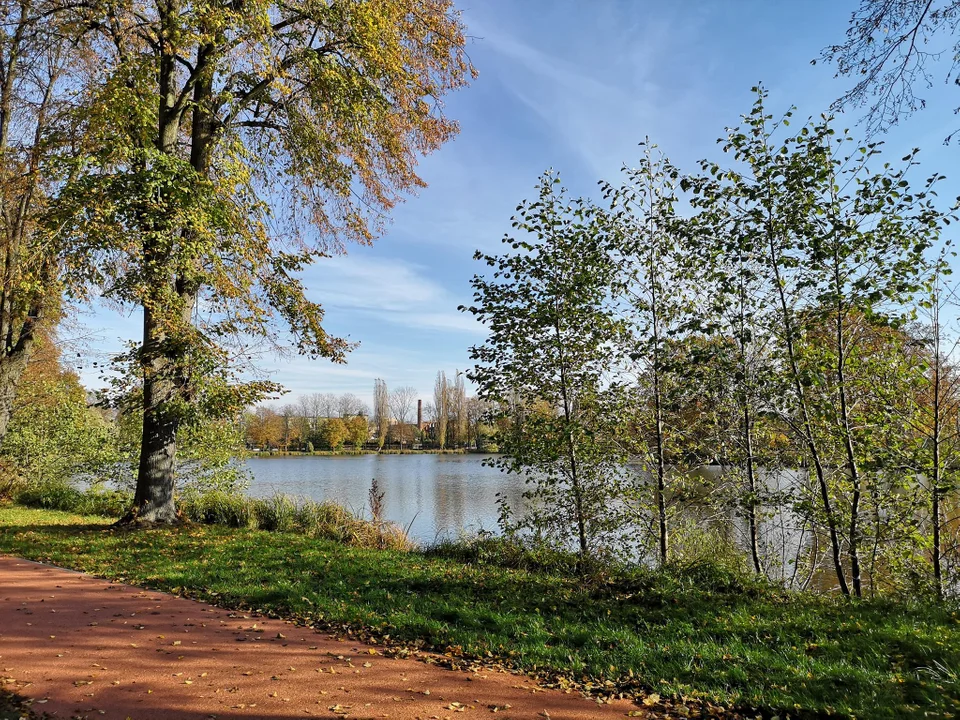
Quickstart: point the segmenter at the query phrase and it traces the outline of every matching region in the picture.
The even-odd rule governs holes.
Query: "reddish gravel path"
[[[15,558],[0,557],[0,680],[5,688],[37,701],[33,708],[58,718],[85,717],[112,720],[180,720],[200,718],[367,718],[459,720],[471,717],[580,719],[623,717],[638,708],[624,701],[601,705],[572,693],[539,689],[531,679],[495,671],[471,673],[451,671],[411,659],[386,658],[374,646],[335,638],[277,620],[239,617],[218,608],[158,592],[147,591]]]

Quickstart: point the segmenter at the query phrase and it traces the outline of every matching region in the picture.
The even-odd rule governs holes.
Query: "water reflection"
[[[522,477],[506,474],[484,464],[484,455],[370,455],[350,456],[290,456],[249,459],[248,464],[254,479],[249,493],[258,498],[280,493],[321,501],[333,500],[362,515],[368,515],[368,493],[372,479],[376,477],[384,494],[385,518],[409,530],[410,538],[422,545],[483,530],[498,531],[498,492],[504,495],[513,509],[521,513],[527,502],[522,497],[525,487]],[[761,507],[759,542],[766,574],[788,586],[829,583],[829,576],[820,577],[824,552],[808,525],[792,510],[789,503]],[[673,541],[683,544],[677,523],[713,530],[749,558],[749,530],[744,514],[724,503],[717,507],[688,496],[671,520]],[[758,472],[758,480],[768,495],[795,494],[806,476],[798,471]],[[704,499],[731,478],[721,467],[713,466],[696,471],[703,481]],[[633,467],[636,482],[644,483],[645,472]],[[702,541],[702,536],[694,535],[689,538],[694,545]],[[653,554],[640,556],[654,564]]]
[[[290,456],[250,459],[247,463],[254,477],[249,493],[258,498],[280,493],[317,500],[333,500],[360,514],[367,513],[367,498],[372,478],[376,478],[385,494],[385,514],[387,519],[409,529],[410,537],[417,542],[430,544],[441,538],[475,533],[481,530],[496,530],[498,517],[497,494],[504,493],[513,507],[521,507],[524,484],[520,477],[508,475],[483,464],[484,455],[371,455],[353,456]]]

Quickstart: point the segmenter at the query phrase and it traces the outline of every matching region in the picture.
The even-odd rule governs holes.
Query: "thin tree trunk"
[[[755,572],[759,575],[763,575],[763,569],[759,547],[759,537],[757,515],[757,491],[753,453],[752,432],[752,422],[748,402],[744,393],[744,436],[746,455],[746,471],[748,487],[750,498],[748,505],[749,538],[752,560]]]
[[[812,459],[822,504],[827,522],[833,560],[840,590],[844,595],[849,596],[850,590],[843,570],[841,547],[836,519],[819,450],[815,440],[806,402],[806,397],[801,380],[794,341],[794,331],[789,304],[787,300],[783,279],[780,272],[779,256],[776,250],[773,232],[768,228],[768,241],[772,268],[784,325],[784,338],[792,380],[801,417],[804,440]]]
[[[669,539],[665,496],[666,484],[663,434],[662,408],[659,378],[659,368],[654,370],[654,399],[655,421],[655,433],[657,472],[657,496],[659,555],[660,564],[664,565],[668,562]]]
[[[852,433],[850,427],[849,412],[846,389],[845,364],[846,355],[844,345],[842,309],[838,301],[836,322],[837,360],[837,375],[842,425],[847,463],[852,486],[849,532],[849,551],[851,566],[851,578],[855,597],[862,597],[861,572],[859,553],[859,506],[861,498],[861,479],[853,445]]]
[[[940,494],[941,480],[941,389],[942,382],[941,371],[941,354],[939,312],[939,291],[933,303],[934,334],[933,423],[932,449],[933,453],[933,464],[931,476],[931,507],[933,540],[932,557],[935,588],[939,599],[943,600],[943,582],[941,562],[942,550]]]
[[[662,393],[661,380],[659,318],[655,276],[656,268],[652,252],[650,259],[651,297],[653,356],[653,368],[652,372],[655,421],[654,427],[656,451],[657,492],[656,497],[658,517],[658,551],[660,564],[664,566],[668,562],[669,542],[669,531],[667,518],[665,494],[666,490],[666,473],[664,451]]]
[[[571,475],[571,484],[574,495],[575,511],[579,545],[578,572],[584,572],[588,552],[581,480],[578,472],[579,468],[575,441],[571,425],[572,416],[571,411],[571,401],[569,395],[562,340],[559,324],[559,308],[554,325],[559,355],[561,389],[565,421],[567,425],[567,449]]]

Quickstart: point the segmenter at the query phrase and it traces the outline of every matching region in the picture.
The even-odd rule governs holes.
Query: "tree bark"
[[[142,360],[144,364],[143,393],[143,421],[140,457],[133,510],[120,523],[176,523],[178,518],[175,502],[176,436],[179,424],[169,405],[175,394],[173,382],[166,371],[170,364],[159,349],[163,341],[163,336],[153,310],[147,306],[144,311]]]
[[[843,312],[838,300],[836,323],[837,361],[837,376],[841,416],[841,426],[843,431],[845,452],[852,488],[849,529],[849,551],[851,567],[851,579],[855,597],[862,597],[862,587],[859,548],[859,507],[861,499],[861,481],[859,468],[856,458],[849,416],[847,397],[845,368],[846,354],[844,345]]]
[[[571,400],[569,393],[568,381],[564,356],[562,334],[560,328],[560,312],[558,307],[554,323],[560,368],[560,378],[564,415],[564,419],[567,426],[566,438],[567,442],[567,453],[570,466],[571,485],[573,490],[579,548],[577,572],[584,573],[589,551],[583,495],[576,446],[571,425],[572,421]]]
[[[944,596],[943,579],[941,562],[942,554],[940,490],[942,480],[941,465],[942,419],[941,415],[942,411],[941,399],[942,385],[941,364],[942,360],[941,347],[941,327],[939,319],[940,295],[937,287],[933,310],[934,352],[933,377],[933,423],[932,440],[931,507],[933,543],[932,558],[935,588],[938,598],[942,600]]]
[[[758,505],[755,466],[753,454],[752,431],[752,419],[750,413],[749,402],[744,393],[744,436],[746,456],[746,473],[750,498],[748,506],[749,539],[751,552],[751,556],[755,572],[759,575],[763,575],[763,569],[759,546],[759,536],[757,514]]]
[[[157,245],[157,240],[147,235],[144,241],[144,264],[156,293],[152,301],[144,304],[143,335],[140,358],[143,375],[142,429],[140,455],[133,508],[119,523],[173,523],[178,521],[175,503],[176,439],[179,422],[171,402],[177,398],[173,367],[177,359],[169,357],[168,338],[158,314],[169,301],[164,294],[172,283],[172,274],[169,270],[170,253]],[[159,106],[156,148],[163,153],[174,154],[182,120],[182,111],[176,107],[176,66],[172,49],[177,9],[174,0],[167,0],[159,5],[162,49],[159,61]]]
[[[10,352],[0,356],[0,446],[5,438],[11,417],[19,383],[30,357],[33,344],[32,333],[30,339],[21,341],[15,349]]]

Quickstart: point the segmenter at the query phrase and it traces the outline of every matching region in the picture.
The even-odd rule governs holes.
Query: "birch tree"
[[[637,431],[631,451],[644,459],[645,469],[652,475],[658,559],[661,564],[668,562],[670,543],[670,478],[682,478],[687,465],[696,466],[683,452],[686,427],[670,409],[681,406],[681,396],[691,390],[678,342],[692,306],[679,220],[674,211],[678,173],[655,147],[645,141],[643,158],[638,168],[626,170],[626,180],[621,186],[603,185],[604,194],[611,198],[617,251],[618,281],[622,289],[621,311],[629,332],[625,334],[618,357],[628,382],[617,385],[621,395],[632,396],[627,413]]]
[[[505,252],[500,255],[474,255],[488,267],[487,274],[473,277],[474,303],[467,309],[489,328],[489,337],[483,345],[471,347],[471,357],[477,364],[469,374],[483,400],[498,404],[517,400],[530,408],[517,432],[503,436],[498,463],[505,471],[524,475],[531,489],[524,494],[535,501],[526,515],[513,518],[511,508],[505,508],[508,527],[533,529],[540,537],[562,546],[571,541],[577,549],[580,569],[605,549],[621,523],[612,501],[620,495],[619,477],[622,454],[611,438],[612,429],[604,401],[602,378],[609,361],[609,345],[619,329],[607,306],[616,271],[609,250],[608,224],[602,212],[587,201],[568,199],[556,176],[548,173],[541,178],[536,199],[522,203],[512,223],[519,235],[504,237]]]
[[[857,314],[895,324],[912,294],[921,288],[924,257],[936,239],[943,215],[934,208],[932,188],[941,178],[935,175],[914,191],[905,177],[915,164],[916,151],[907,155],[899,168],[884,163],[877,172],[869,168],[879,162],[877,144],[855,146],[847,135],[837,137],[827,116],[806,124],[794,135],[787,134],[790,112],[775,124],[765,110],[766,92],[756,87],[757,101],[741,128],[730,129],[724,147],[745,170],[711,169],[711,175],[722,178],[722,196],[738,219],[738,229],[754,246],[762,248],[762,265],[776,297],[776,340],[790,388],[784,417],[792,424],[812,466],[839,587],[844,594],[862,595],[862,540],[861,509],[872,428],[855,421],[852,397],[857,380],[851,373],[851,362],[863,337],[853,319]],[[827,326],[833,330],[808,343],[807,336]]]

